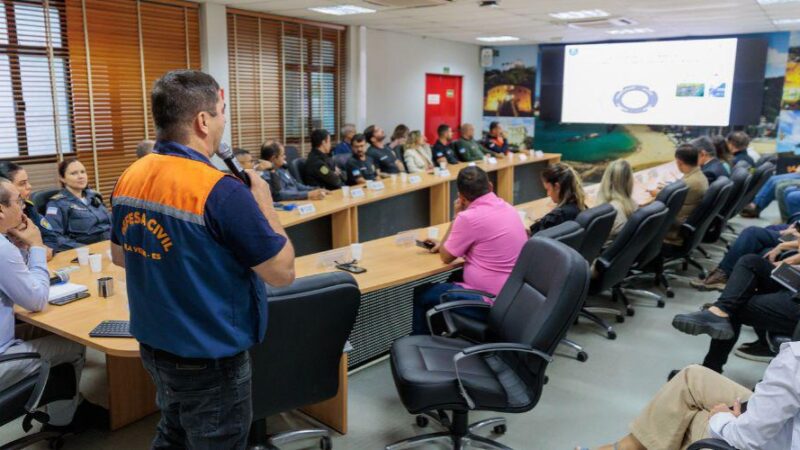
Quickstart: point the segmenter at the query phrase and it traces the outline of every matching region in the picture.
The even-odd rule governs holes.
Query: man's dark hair
[[[699,151],[696,147],[687,143],[679,145],[675,151],[675,158],[690,166],[698,166],[698,155]]]
[[[5,162],[0,162],[0,178],[4,178],[8,180],[13,180],[18,172],[24,168],[17,164],[10,161]]]
[[[691,140],[689,144],[693,145],[698,151],[702,151],[716,158],[716,150],[712,140],[706,136],[702,136]]]
[[[490,132],[496,129],[500,124],[498,121],[492,121],[491,123],[490,121],[489,130]]]
[[[269,141],[263,143],[260,149],[260,159],[262,160],[269,161],[280,153],[281,146],[279,142],[275,140]]]
[[[175,70],[167,73],[154,83],[151,95],[152,112],[158,139],[174,141],[181,143],[187,141],[191,122],[201,112],[207,112],[212,116],[216,116],[216,104],[218,100],[219,85],[212,76],[198,70]]]
[[[376,130],[376,125],[368,125],[370,126],[366,127],[363,133],[368,144],[371,144]]]
[[[233,155],[236,157],[243,155],[250,155],[250,153],[248,150],[241,148],[234,148],[233,151]]]
[[[330,135],[328,131],[324,129],[316,129],[311,132],[311,137],[310,135],[311,140],[312,148],[319,148],[322,144],[324,142],[328,139]]]
[[[735,131],[727,134],[727,140],[734,147],[738,150],[746,150],[750,142],[750,138],[745,132],[741,131]]]
[[[438,126],[437,130],[437,134],[440,138],[441,137],[450,129],[450,126],[446,124],[442,124]]]
[[[358,142],[367,141],[366,137],[364,134],[360,134],[360,133],[354,135],[351,142],[351,145],[356,143]]]
[[[469,201],[473,201],[491,191],[490,181],[486,172],[477,166],[472,166],[461,169],[457,177],[457,189],[460,194]]]

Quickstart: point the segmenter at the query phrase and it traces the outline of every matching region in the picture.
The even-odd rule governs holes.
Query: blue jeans
[[[775,199],[775,191],[778,183],[782,181],[796,180],[800,179],[800,173],[789,173],[785,174],[772,176],[762,187],[754,198],[754,202],[760,212],[763,210]]]
[[[739,236],[733,243],[728,251],[723,258],[718,267],[729,277],[738,261],[746,255],[751,254],[763,255],[768,251],[779,244],[779,232],[787,228],[787,225],[773,225],[766,227],[761,227],[753,226],[745,228]]]
[[[797,221],[800,217],[800,186],[793,186],[786,189],[784,193],[784,200],[788,221],[791,222]]]
[[[464,289],[454,283],[442,283],[435,284],[418,293],[414,299],[412,330],[412,335],[425,335],[430,334],[426,316],[427,311],[440,303],[440,296],[451,289]],[[486,320],[489,312],[489,308],[482,308],[458,308],[458,314],[479,320]],[[473,294],[455,294],[448,297],[448,301],[467,300],[482,300],[481,296]]]
[[[245,449],[252,418],[251,389],[251,369],[249,355],[246,351],[232,357],[215,360],[186,360],[178,362],[162,352],[141,346],[140,351],[143,364],[156,385],[156,402],[162,414],[157,427],[157,433],[152,444],[152,449]]]

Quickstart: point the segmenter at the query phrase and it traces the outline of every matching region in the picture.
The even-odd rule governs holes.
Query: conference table
[[[451,213],[451,194],[431,192],[430,197],[444,196],[436,223],[362,242],[363,252],[359,265],[367,269],[365,273],[354,275],[362,294],[358,317],[350,338],[353,348],[349,354],[343,354],[340,366],[340,387],[337,396],[327,401],[303,409],[307,414],[343,434],[347,432],[347,370],[369,363],[385,354],[394,340],[410,332],[413,291],[420,286],[443,281],[462,265],[461,259],[445,265],[436,255],[414,245],[414,240],[427,238],[429,228],[436,228],[440,237],[445,233]],[[157,411],[155,404],[155,389],[139,358],[138,343],[133,339],[105,338],[90,338],[88,333],[103,320],[129,320],[125,270],[112,264],[108,255],[109,245],[108,241],[90,245],[90,252],[104,255],[102,272],[92,274],[88,266],[81,266],[71,274],[71,281],[89,287],[90,297],[61,307],[49,305],[41,312],[33,313],[17,308],[16,316],[23,321],[106,354],[106,371],[111,428],[115,430]],[[302,277],[336,270],[331,264],[334,259],[349,256],[347,244],[359,241],[355,228],[351,227],[338,249],[301,256],[296,259],[296,275]],[[354,209],[369,203],[366,199],[334,199],[327,208],[320,207],[313,213],[305,216],[282,213],[280,219],[289,229],[298,224],[347,211],[349,221],[356,215]],[[518,204],[516,208],[527,213],[526,225],[542,216],[555,206],[548,197]],[[437,179],[424,176],[418,185],[396,187],[392,192],[402,196],[406,189],[448,189],[455,176],[451,175]],[[114,294],[107,299],[97,296],[97,279],[106,276],[114,277]],[[57,254],[49,264],[52,270],[74,265],[71,261],[76,255],[75,250]],[[513,188],[504,182],[495,184],[498,195],[513,195]],[[370,200],[378,203],[380,195],[390,199],[391,181],[383,191]],[[505,168],[514,167],[514,162],[505,160]],[[557,158],[539,160],[552,161]]]

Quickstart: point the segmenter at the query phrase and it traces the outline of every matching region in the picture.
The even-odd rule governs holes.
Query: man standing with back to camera
[[[251,394],[251,368],[247,350],[263,339],[267,322],[265,281],[274,286],[289,285],[294,279],[294,250],[272,207],[269,186],[251,170],[246,172],[252,184],[249,190],[239,179],[223,174],[209,160],[219,148],[225,124],[224,94],[212,76],[199,71],[181,70],[169,72],[156,82],[151,93],[152,112],[158,136],[153,154],[134,163],[121,175],[113,194],[112,256],[115,264],[125,267],[132,333],[140,343],[141,361],[155,383],[161,416],[152,448],[245,449],[252,415]]]

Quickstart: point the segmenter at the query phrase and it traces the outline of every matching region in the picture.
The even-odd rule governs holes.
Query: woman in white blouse
[[[630,164],[625,160],[619,159],[610,163],[603,175],[600,188],[597,197],[596,205],[607,203],[611,204],[617,212],[613,226],[607,242],[611,242],[622,229],[630,216],[638,207],[636,203],[632,198],[634,183],[633,173]]]
[[[416,173],[430,171],[434,168],[431,157],[431,150],[424,135],[419,130],[415,130],[410,133],[405,146],[404,155],[404,161],[409,173]]]

